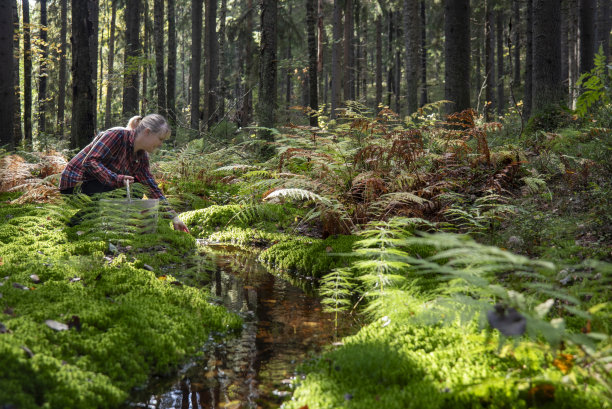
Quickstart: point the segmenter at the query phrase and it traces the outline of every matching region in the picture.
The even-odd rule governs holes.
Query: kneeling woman
[[[139,182],[147,186],[153,199],[166,200],[150,172],[148,154],[153,152],[162,145],[163,141],[170,136],[170,128],[167,122],[161,115],[152,114],[142,118],[138,117],[131,120],[128,128],[112,128],[100,134],[88,145],[70,160],[61,176],[60,191],[64,194],[72,194],[77,184],[82,182],[81,187],[81,192],[88,195],[110,191],[124,186],[129,183]],[[175,215],[172,221],[175,229],[188,232],[186,225]]]

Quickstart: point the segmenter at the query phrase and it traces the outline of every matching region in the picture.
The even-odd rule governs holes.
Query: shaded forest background
[[[0,5],[0,92],[3,103],[0,112],[0,145],[13,149],[17,147],[42,149],[51,145],[82,149],[97,131],[124,123],[132,115],[159,112],[170,118],[179,136],[192,139],[229,121],[242,127],[257,123],[261,137],[270,141],[272,127],[279,123],[306,121],[303,112],[310,113],[310,125],[317,126],[320,119],[334,119],[353,101],[375,110],[386,106],[403,117],[431,102],[446,100],[447,113],[473,107],[489,121],[510,112],[519,113],[524,121],[551,106],[575,108],[579,90],[576,84],[581,74],[591,70],[597,50],[608,56],[611,21],[609,0],[492,0],[378,1],[366,0],[191,0],[45,0],[33,1],[1,0]]]

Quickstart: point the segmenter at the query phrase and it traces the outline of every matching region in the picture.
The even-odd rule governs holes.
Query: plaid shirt
[[[152,198],[166,200],[150,172],[148,154],[144,151],[134,152],[133,146],[136,132],[123,128],[112,128],[101,134],[69,161],[61,176],[60,191],[76,186],[80,182],[96,179],[105,185],[116,188],[124,187],[124,176],[133,176],[136,182],[140,182],[148,187]]]

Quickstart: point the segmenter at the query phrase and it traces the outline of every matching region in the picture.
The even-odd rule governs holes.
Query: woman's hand
[[[123,179],[124,186],[127,186],[129,184],[133,184],[134,182],[134,177],[126,175],[125,176],[124,174]]]
[[[173,226],[175,230],[183,231],[184,232],[189,233],[189,230],[182,220],[181,222],[180,217],[176,216],[172,219]]]

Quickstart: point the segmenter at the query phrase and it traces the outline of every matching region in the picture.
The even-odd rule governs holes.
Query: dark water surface
[[[320,352],[323,346],[331,344],[337,339],[337,335],[344,335],[350,332],[347,320],[340,323],[340,329],[336,331],[332,314],[322,312],[322,306],[317,298],[285,280],[270,273],[250,255],[225,247],[211,253],[217,267],[211,278],[211,294],[220,303],[243,317],[244,325],[242,333],[236,337],[225,338],[217,341],[212,340],[204,346],[203,358],[191,362],[169,379],[159,379],[152,381],[145,391],[133,397],[134,401],[130,406],[162,409],[213,408],[278,408],[289,395],[291,378],[295,376],[295,368],[298,363],[314,353]]]

